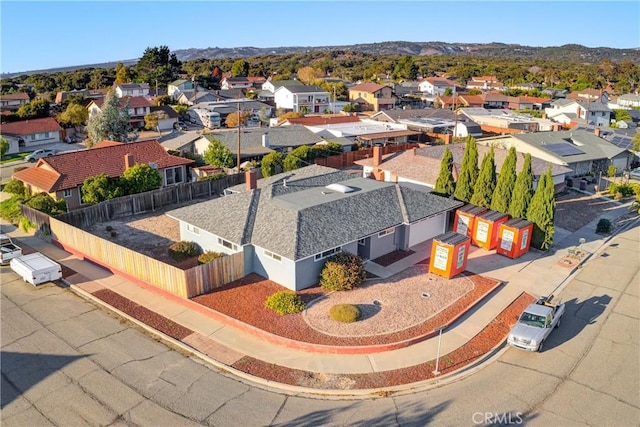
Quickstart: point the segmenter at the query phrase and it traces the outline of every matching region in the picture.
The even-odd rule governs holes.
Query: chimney
[[[270,144],[270,140],[269,135],[270,134],[266,133],[262,135],[262,146],[268,148],[269,148]]]
[[[245,172],[245,178],[246,190],[249,191],[257,188],[257,175],[255,171],[252,170],[250,171]]]
[[[125,170],[130,168],[134,166],[135,165],[134,160],[134,155],[129,153],[124,156],[124,158]]]
[[[382,154],[382,147],[378,146],[374,146],[373,149],[373,166],[378,166],[381,164]]]
[[[600,137],[601,132],[600,128],[596,126],[594,132],[596,136]]]
[[[445,134],[444,137],[444,141],[445,145],[448,145],[452,143],[453,135],[451,134]]]

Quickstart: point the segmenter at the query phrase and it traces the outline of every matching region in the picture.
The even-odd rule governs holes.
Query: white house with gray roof
[[[249,175],[246,184],[230,188],[230,195],[170,211],[168,215],[180,222],[180,239],[196,242],[205,250],[228,253],[243,252],[246,274],[257,273],[293,290],[300,290],[316,284],[326,259],[339,251],[351,252],[367,259],[373,259],[399,249],[406,249],[430,239],[446,231],[449,213],[463,204],[454,200],[437,196],[411,186],[382,182],[358,177],[335,169],[314,165],[257,181]]]
[[[274,94],[274,100],[277,108],[297,112],[306,111],[309,113],[323,113],[329,108],[330,94],[319,87],[314,85],[298,85],[294,86],[282,86],[277,89]]]
[[[630,151],[612,144],[594,133],[583,130],[574,130],[570,131],[525,133],[478,139],[477,144],[490,145],[502,148],[507,148],[514,146],[518,152],[529,153],[534,157],[571,168],[574,176],[582,176],[589,173],[606,172],[609,165],[614,165],[620,171],[629,168],[633,155]],[[600,132],[598,127],[595,132]]]
[[[604,127],[609,126],[611,117],[612,110],[604,104],[600,102],[592,102],[570,99],[560,99],[553,102],[549,108],[545,108],[545,112],[548,118],[553,119],[561,123],[567,124],[565,117],[568,115],[575,115],[576,121],[590,125],[600,126]]]

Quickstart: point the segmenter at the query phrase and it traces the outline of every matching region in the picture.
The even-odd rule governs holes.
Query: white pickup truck
[[[535,303],[528,306],[520,316],[517,323],[510,332],[507,342],[511,346],[530,351],[542,351],[544,342],[550,334],[553,329],[560,326],[561,319],[565,310],[565,304],[551,304],[552,296],[539,298]]]
[[[4,234],[0,234],[0,262],[3,266],[9,263],[11,259],[22,256],[22,250],[18,245],[14,244],[10,237]]]

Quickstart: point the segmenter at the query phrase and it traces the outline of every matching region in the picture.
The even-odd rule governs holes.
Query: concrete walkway
[[[92,299],[91,293],[102,288],[107,288],[200,334],[190,345],[196,350],[225,365],[230,365],[246,355],[278,365],[308,371],[339,374],[368,373],[395,369],[417,365],[436,358],[438,343],[437,337],[400,349],[371,354],[351,355],[320,354],[297,350],[272,344],[190,308],[193,302],[177,303],[174,298],[169,298],[141,287],[89,262],[80,259],[39,238],[27,234],[13,227],[3,227],[3,231],[27,245],[77,272],[70,280],[72,289]],[[440,356],[444,356],[462,346],[478,333],[524,291],[537,296],[560,292],[569,277],[578,267],[568,268],[557,263],[584,240],[580,249],[587,254],[593,253],[607,241],[609,237],[595,234],[596,220],[573,233],[559,233],[562,238],[546,253],[533,250],[515,260],[475,247],[470,251],[467,271],[501,280],[505,284],[456,322],[445,329],[442,335]],[[410,248],[416,252],[388,267],[383,267],[370,262],[366,268],[384,278],[430,256],[430,242]],[[600,216],[613,220],[629,213],[628,205],[621,205]]]

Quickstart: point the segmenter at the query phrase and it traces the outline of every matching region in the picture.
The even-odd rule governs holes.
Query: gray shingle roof
[[[357,177],[334,169],[314,165],[291,172],[276,175],[264,180],[259,180],[257,189],[249,191],[240,186],[235,187],[240,193],[171,211],[167,215],[187,222],[236,243],[251,243],[290,259],[298,260],[368,236],[390,227],[428,217],[461,206],[460,202],[430,194],[409,187]],[[343,193],[325,189],[326,184],[339,183],[354,188],[353,192]]]
[[[296,147],[304,145],[312,145],[323,140],[322,138],[303,126],[295,125],[271,128],[242,128],[240,137],[241,145],[241,151],[251,149],[260,151],[262,147],[265,154],[276,149],[282,149],[290,147]],[[237,129],[225,131],[217,131],[210,134],[212,138],[220,139],[228,148],[234,152],[237,150],[237,140],[238,136]],[[268,135],[270,150],[263,147],[263,135]]]

